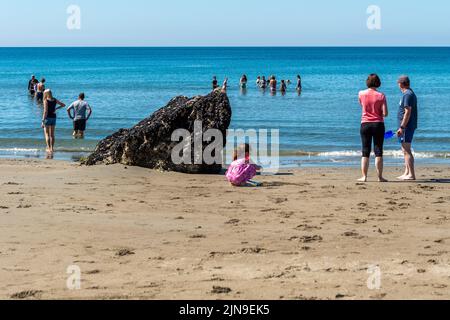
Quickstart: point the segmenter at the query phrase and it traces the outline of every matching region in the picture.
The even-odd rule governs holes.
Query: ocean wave
[[[361,157],[361,151],[349,150],[345,150],[343,151],[315,152],[301,151],[282,151],[279,155],[286,156],[291,156],[314,157],[337,158],[357,157]],[[424,159],[441,158],[450,158],[450,153],[446,152],[414,152],[414,157]],[[400,150],[387,150],[383,152],[385,156],[396,158],[403,158],[403,152]],[[372,153],[373,157],[375,155]]]
[[[0,148],[0,153],[5,154],[36,154],[43,152],[45,152],[45,148]],[[89,148],[83,148],[83,147],[75,149],[61,147],[59,148],[55,148],[55,151],[59,152],[72,153],[82,153],[93,152],[93,150]]]

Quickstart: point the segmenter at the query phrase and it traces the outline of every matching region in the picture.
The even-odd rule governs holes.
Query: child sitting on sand
[[[250,156],[250,144],[244,144],[235,150],[233,157],[233,162],[226,173],[226,176],[231,185],[238,187],[249,186],[258,187],[262,185],[261,183],[250,180],[256,176],[258,170],[262,169],[255,164],[251,163]]]

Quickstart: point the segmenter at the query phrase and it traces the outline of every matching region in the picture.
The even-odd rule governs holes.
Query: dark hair
[[[366,83],[368,88],[377,88],[381,87],[381,81],[378,75],[376,74],[370,74],[368,78],[367,79]]]
[[[41,79],[41,83],[43,83],[47,80],[44,78],[43,78]]]
[[[85,94],[84,93],[80,93],[79,95],[79,99],[84,100],[85,98]]]
[[[410,78],[408,76],[404,75],[399,78],[398,83],[402,85],[402,86],[409,87],[411,83]]]
[[[250,153],[250,144],[246,143],[237,148],[234,152],[233,157],[233,161],[237,161],[241,155],[247,157]]]

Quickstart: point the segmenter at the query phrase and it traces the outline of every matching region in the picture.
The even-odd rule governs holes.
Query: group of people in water
[[[292,82],[289,80],[281,80],[279,83],[275,75],[273,75],[267,78],[264,76],[258,76],[256,80],[256,86],[260,89],[265,92],[266,89],[269,89],[272,95],[275,95],[279,90],[282,95],[286,94],[288,87]],[[248,85],[248,77],[244,74],[240,79],[239,86],[242,91],[246,92]],[[300,75],[297,75],[296,86],[295,91],[300,95],[302,91],[302,79]],[[213,90],[219,88],[219,84],[216,76],[213,76],[212,85]],[[226,78],[222,86],[222,90],[226,91],[228,87],[228,78]]]
[[[55,140],[55,133],[57,118],[57,111],[66,107],[66,104],[55,98],[51,90],[46,88],[46,81],[44,77],[39,82],[34,75],[33,75],[29,82],[28,87],[29,94],[43,107],[41,127],[43,128],[45,137],[47,158],[52,159],[54,154]],[[83,139],[86,128],[86,124],[92,114],[92,109],[89,104],[85,100],[85,93],[80,93],[77,100],[70,104],[66,110],[69,118],[73,121],[73,137],[77,139]]]

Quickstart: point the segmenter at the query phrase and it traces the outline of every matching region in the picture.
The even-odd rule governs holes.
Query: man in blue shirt
[[[410,80],[408,76],[401,76],[398,81],[399,87],[403,94],[402,100],[400,102],[398,116],[399,128],[397,134],[400,142],[402,146],[402,150],[405,156],[405,173],[401,176],[397,178],[404,181],[412,181],[416,180],[415,167],[415,160],[412,151],[412,144],[415,132],[418,126],[418,104],[416,95],[410,86]]]

